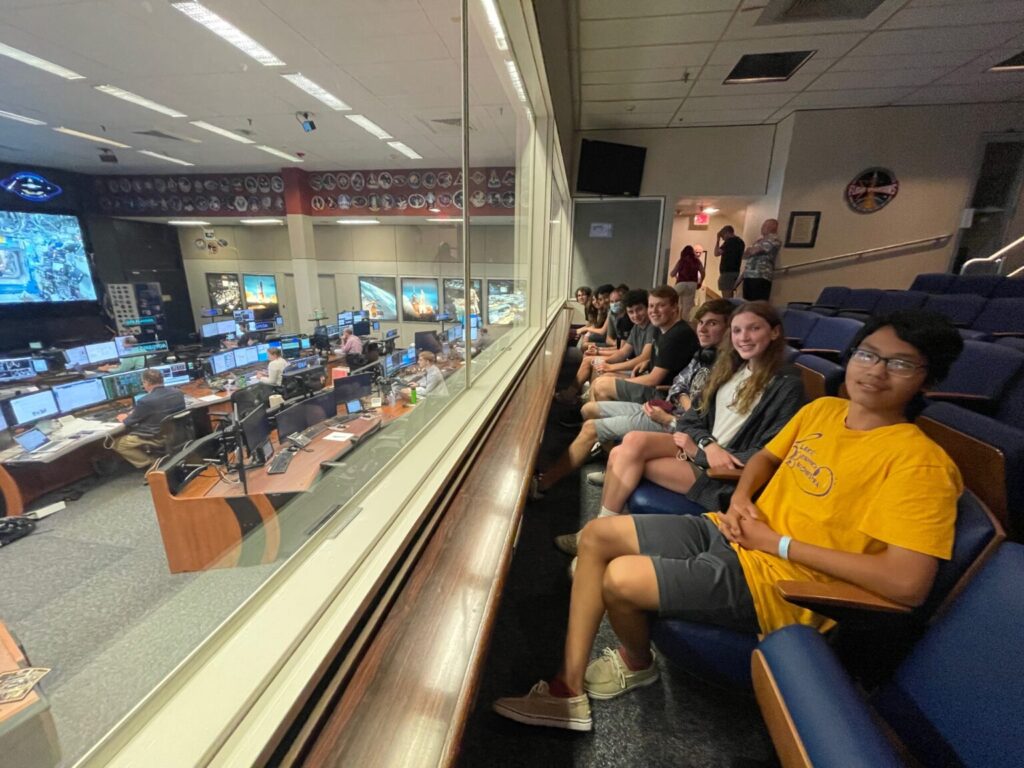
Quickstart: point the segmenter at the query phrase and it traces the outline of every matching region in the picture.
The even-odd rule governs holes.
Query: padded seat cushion
[[[700,515],[708,511],[682,494],[676,493],[647,480],[642,480],[628,501],[629,514],[660,514],[683,515]]]
[[[657,649],[668,661],[703,680],[729,688],[748,690],[752,688],[750,669],[750,657],[757,644],[757,636],[723,628],[681,620],[659,619],[652,625],[652,638]]]

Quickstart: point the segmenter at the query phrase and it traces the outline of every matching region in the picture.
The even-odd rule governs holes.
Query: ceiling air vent
[[[791,52],[784,52],[743,55],[724,81],[724,84],[775,82],[788,80],[804,63],[812,57],[815,51],[795,51]]]
[[[454,132],[461,132],[462,125],[462,121],[461,117],[427,119],[420,117],[416,117],[430,132],[436,134],[450,134]],[[471,123],[468,130],[474,130]]]
[[[882,4],[885,0],[771,0],[757,21],[757,25],[793,23],[821,22],[847,20],[858,20],[866,18]]]
[[[198,144],[200,141],[193,138],[156,129],[133,132],[138,135],[161,139]]]

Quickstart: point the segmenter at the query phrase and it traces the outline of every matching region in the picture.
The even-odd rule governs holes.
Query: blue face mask
[[[622,302],[612,302],[610,305],[610,311],[614,314],[620,314],[623,310],[623,306]]]

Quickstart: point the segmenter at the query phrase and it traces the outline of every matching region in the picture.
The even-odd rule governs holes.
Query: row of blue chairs
[[[913,290],[909,291],[870,289],[825,288],[814,303],[793,302],[788,305],[787,312],[801,311],[809,315],[844,317],[863,320],[873,315],[881,315],[896,311],[923,308],[942,314],[960,329],[965,338],[987,338],[1005,335],[1024,335],[1024,297],[1007,297],[989,298],[972,294],[931,294]],[[813,322],[813,317],[808,317],[805,322]]]
[[[934,294],[972,294],[984,297],[1000,298],[998,297],[1017,298],[1024,297],[1024,279],[998,275],[957,275],[946,273],[925,273],[917,276],[911,286],[911,290]]]

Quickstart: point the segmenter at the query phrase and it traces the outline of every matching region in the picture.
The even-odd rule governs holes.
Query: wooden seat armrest
[[[869,612],[908,614],[912,611],[911,607],[892,601],[849,583],[840,581],[830,582],[784,580],[777,583],[776,587],[784,599],[790,602],[815,611],[824,615],[831,615],[830,608],[842,609],[844,613],[851,609]]]
[[[742,473],[742,469],[726,468],[708,468],[707,473],[708,477],[717,480],[732,482],[737,482]]]
[[[990,402],[991,398],[986,395],[964,393],[952,392],[942,392],[930,391],[925,394],[930,399],[948,401],[957,400],[979,402]]]

